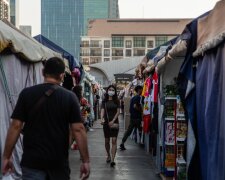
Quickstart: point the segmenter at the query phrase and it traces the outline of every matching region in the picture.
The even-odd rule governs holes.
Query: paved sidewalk
[[[116,161],[115,159],[116,164],[115,168],[111,168],[109,164],[106,163],[106,155],[104,147],[104,137],[102,127],[98,121],[94,125],[93,131],[88,131],[88,139],[89,147],[91,162],[91,173],[90,180],[159,180],[160,178],[156,174],[155,166],[151,156],[145,153],[144,149],[134,142],[128,139],[125,145],[126,145],[127,151],[120,151],[118,148],[117,154]],[[80,157],[78,151],[71,151],[70,155],[71,173],[71,180],[79,180],[79,175]],[[120,130],[118,141],[118,146],[120,144],[124,131]],[[122,122],[120,127],[123,129]]]

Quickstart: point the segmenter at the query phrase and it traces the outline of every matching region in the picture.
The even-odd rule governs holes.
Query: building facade
[[[9,21],[9,0],[0,0],[0,19],[8,19]]]
[[[19,26],[19,0],[10,0],[10,22],[17,27]]]
[[[142,56],[146,55],[149,51],[172,39],[181,33],[186,24],[192,20],[190,19],[107,19],[99,19],[89,22],[88,36],[82,36],[80,58],[83,64],[83,65],[87,65],[109,61],[121,59],[136,56]]]
[[[84,9],[84,0],[68,0],[64,1],[46,0],[41,0],[41,34],[45,36],[52,41],[62,47],[67,51],[72,54],[77,58],[79,58],[80,46],[80,37],[82,33],[83,35]]]
[[[118,0],[84,0],[84,34],[82,35],[87,35],[89,21],[94,20],[92,19],[111,18],[119,18],[119,11]]]

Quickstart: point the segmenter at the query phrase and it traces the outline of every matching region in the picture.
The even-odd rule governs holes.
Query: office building
[[[93,20],[94,19],[99,19],[104,18],[102,19],[115,18],[119,18],[119,13],[118,0],[84,0],[84,35],[86,35],[87,34],[89,21]]]
[[[86,65],[108,61],[126,58],[136,56],[142,56],[146,55],[149,51],[173,38],[182,33],[182,31],[187,23],[191,21],[191,19],[99,19],[89,22],[88,36],[82,36],[81,47],[81,51],[80,58],[83,64]]]
[[[75,57],[79,58],[80,46],[80,37],[82,33],[83,35],[83,21],[84,0],[68,0],[64,1],[46,0],[41,0],[41,34],[45,36],[52,41],[62,47],[67,51],[74,55]]]
[[[19,1],[21,0],[10,0],[10,22],[17,27],[19,27]]]
[[[7,0],[0,0],[0,19],[5,19],[9,20],[9,1]]]

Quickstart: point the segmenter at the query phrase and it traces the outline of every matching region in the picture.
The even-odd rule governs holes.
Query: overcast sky
[[[218,0],[119,0],[120,14],[120,18],[192,18],[196,17],[209,10],[213,8],[215,4]],[[40,34],[40,22],[41,24],[40,15],[40,0],[20,0],[20,25],[32,25],[32,34],[35,35]]]

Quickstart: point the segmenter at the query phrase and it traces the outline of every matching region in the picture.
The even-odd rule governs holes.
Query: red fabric
[[[151,119],[151,115],[147,115],[143,116],[143,132],[146,133],[150,132],[150,127]]]
[[[152,80],[153,78],[153,87],[152,98],[152,102],[157,103],[158,101],[158,90],[159,92],[158,87],[159,89],[158,80],[158,74],[155,72],[153,75]]]

